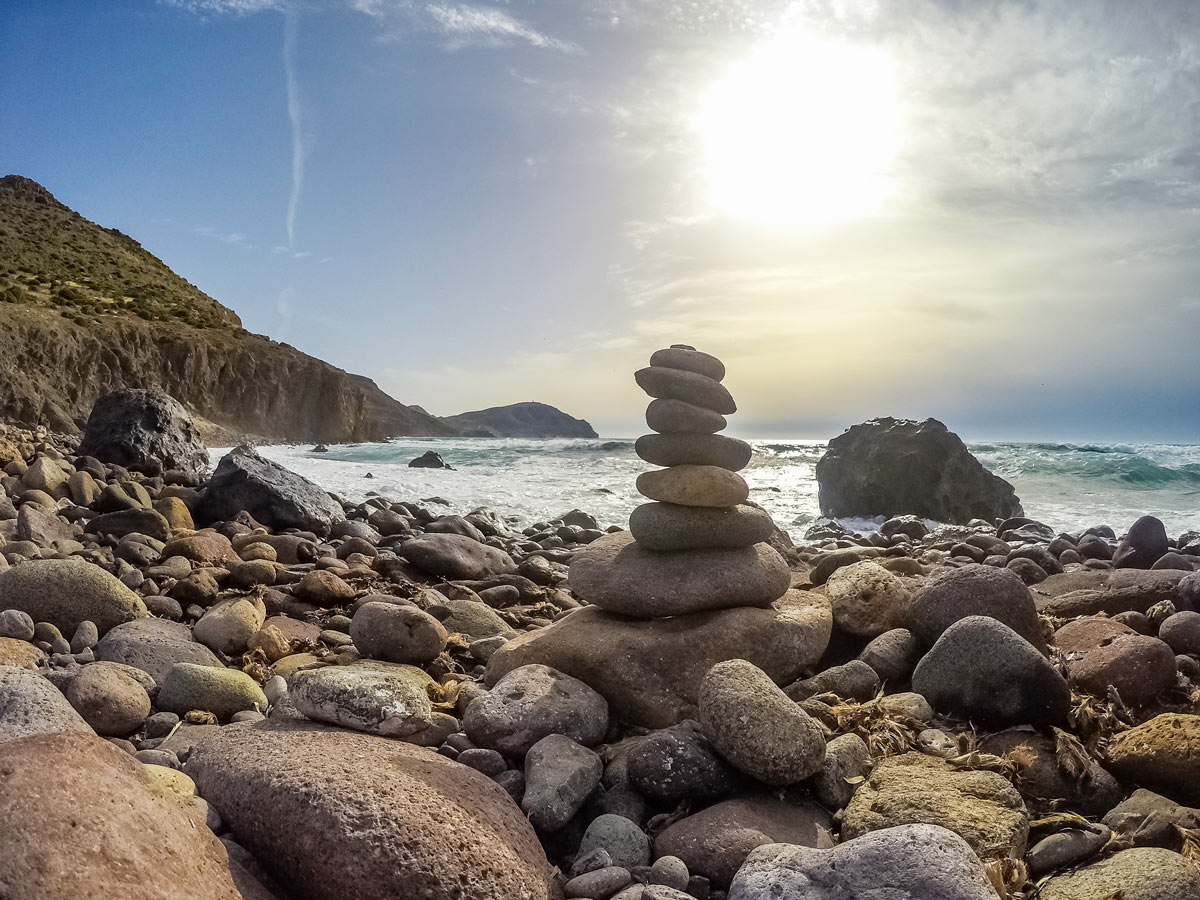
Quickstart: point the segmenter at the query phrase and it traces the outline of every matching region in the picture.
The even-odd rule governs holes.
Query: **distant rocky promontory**
[[[574,418],[552,406],[537,402],[524,402],[515,404],[464,413],[439,420],[461,431],[468,436],[545,438],[550,437],[597,438],[598,434],[587,421]]]

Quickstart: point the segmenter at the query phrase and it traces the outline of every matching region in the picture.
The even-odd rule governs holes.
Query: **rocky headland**
[[[581,422],[547,406],[532,415],[523,403],[491,410],[478,422],[464,427],[393,399],[368,378],[352,374],[266,336],[246,331],[237,314],[176,274],[127,234],[95,224],[61,203],[46,188],[20,175],[0,177],[0,414],[0,420],[74,435],[80,431],[95,401],[108,392],[126,388],[160,388],[188,407],[208,442],[224,447],[249,437],[261,443],[378,441],[394,436],[461,436],[486,433],[518,437],[535,424],[548,436],[579,436]]]
[[[635,377],[651,398],[637,453],[651,468],[636,483],[645,498],[626,532],[572,509],[520,530],[498,509],[446,516],[431,499],[374,497],[351,504],[241,446],[210,471],[187,409],[156,393],[124,395],[92,412],[83,436],[5,427],[0,436],[0,890],[5,898],[439,898],[641,900],[995,900],[1191,900],[1200,892],[1200,533],[1170,536],[1154,517],[1062,534],[1013,509],[930,528],[924,508],[906,509],[866,536],[823,522],[796,545],[746,495],[747,444],[720,434],[736,407],[719,360],[686,346],[661,349]]]

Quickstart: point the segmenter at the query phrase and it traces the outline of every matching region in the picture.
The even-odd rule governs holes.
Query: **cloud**
[[[246,246],[247,235],[243,233],[237,232],[228,233],[219,231],[211,226],[201,225],[193,227],[193,232],[198,235],[211,238],[232,244]]]
[[[572,54],[582,52],[579,46],[571,42],[552,37],[520,21],[504,11],[495,8],[462,4],[448,5],[434,3],[426,5],[425,12],[440,32],[450,37],[454,46],[471,46],[475,45],[496,46],[515,42],[524,42],[534,46]]]
[[[289,9],[285,16],[283,55],[287,97],[287,108],[291,131],[292,156],[291,171],[291,187],[286,216],[286,226],[289,247],[293,246],[295,223],[303,188],[308,142],[305,137],[296,66],[296,52],[298,25],[298,16],[295,11]]]
[[[199,15],[244,15],[282,8],[281,0],[159,0],[169,5]]]

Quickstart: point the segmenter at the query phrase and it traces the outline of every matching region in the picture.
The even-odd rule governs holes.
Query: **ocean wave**
[[[1014,447],[1004,458],[984,460],[994,472],[1006,478],[1077,479],[1095,484],[1117,484],[1136,489],[1154,489],[1174,487],[1200,486],[1200,463],[1164,464],[1138,454],[1131,449],[1120,450],[1108,448],[1094,449],[1072,445],[1061,445],[1066,449],[1055,449],[1050,445],[1026,445],[1022,448]]]

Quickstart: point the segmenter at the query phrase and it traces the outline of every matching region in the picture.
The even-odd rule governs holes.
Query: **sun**
[[[698,122],[703,141],[710,202],[714,208],[748,222],[771,228],[815,228],[857,219],[879,210],[890,192],[890,169],[897,150],[899,118],[891,60],[881,51],[824,39],[798,27],[782,30],[759,45],[750,57],[733,67],[704,97]]]

